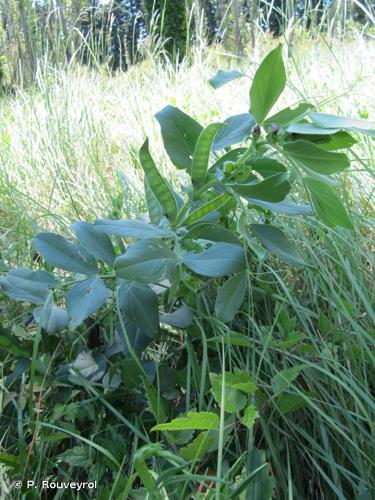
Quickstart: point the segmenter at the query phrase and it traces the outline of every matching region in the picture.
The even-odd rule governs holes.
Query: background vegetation
[[[71,238],[70,223],[75,220],[146,218],[146,207],[138,149],[148,135],[157,165],[176,187],[186,178],[175,174],[164,153],[155,114],[168,103],[180,108],[204,125],[248,109],[249,80],[243,79],[215,91],[206,82],[219,69],[240,69],[252,77],[261,59],[275,44],[275,34],[283,40],[289,84],[276,108],[307,101],[314,103],[316,110],[375,121],[374,84],[373,5],[368,1],[318,3],[314,2],[185,2],[185,9],[175,9],[176,2],[111,2],[102,6],[81,1],[36,2],[3,0],[1,37],[0,182],[0,270],[3,276],[9,268],[22,266],[37,269],[41,264],[29,241],[38,231],[57,231]],[[355,225],[354,231],[328,227],[311,217],[292,218],[280,214],[274,218],[311,266],[297,272],[269,256],[255,279],[270,287],[273,299],[265,306],[254,298],[248,303],[257,311],[245,325],[252,345],[215,345],[215,353],[227,369],[247,370],[256,381],[265,399],[256,402],[263,409],[253,429],[243,431],[237,421],[230,443],[193,466],[173,497],[174,480],[181,473],[176,462],[170,475],[160,457],[147,460],[147,467],[162,478],[171,499],[196,486],[203,498],[211,498],[210,479],[202,489],[202,477],[216,475],[217,457],[231,449],[223,462],[223,474],[232,485],[240,485],[257,463],[270,464],[258,490],[234,498],[247,498],[370,499],[374,497],[374,427],[374,269],[373,204],[375,147],[372,137],[365,137],[350,150],[351,168],[333,181],[337,190],[348,193],[344,201]],[[1,406],[0,483],[2,495],[17,498],[10,485],[15,478],[97,480],[101,487],[91,495],[95,498],[126,498],[133,487],[131,499],[147,495],[134,473],[134,454],[147,440],[155,441],[155,433],[149,432],[155,401],[136,374],[129,383],[130,366],[121,367],[120,390],[100,384],[62,386],[56,376],[59,365],[73,361],[80,351],[97,351],[114,340],[105,313],[95,318],[98,331],[89,324],[68,335],[57,357],[56,339],[35,349],[36,328],[29,307],[11,302],[3,293],[0,297]],[[187,368],[173,365],[173,353],[188,346],[186,339],[166,335],[143,354],[143,362],[167,362],[172,371],[155,383],[156,398],[177,408],[188,384],[193,384],[191,406],[180,410],[197,409],[201,388],[190,381]],[[307,366],[284,390],[298,405],[290,412],[274,403],[272,380],[282,369]],[[245,443],[263,452],[231,471],[231,453],[241,456]],[[210,358],[205,350],[199,352],[195,375],[198,381]],[[198,409],[211,410],[212,398],[206,390]],[[37,493],[23,492],[36,499]],[[86,490],[80,498],[91,497]]]

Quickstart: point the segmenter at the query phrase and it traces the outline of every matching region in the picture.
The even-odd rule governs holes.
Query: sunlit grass
[[[12,99],[3,99],[0,114],[0,155],[3,189],[8,189],[9,193],[1,208],[8,226],[21,215],[28,218],[35,226],[44,227],[51,223],[52,213],[55,223],[78,217],[91,219],[111,213],[116,205],[115,199],[125,190],[128,196],[123,205],[130,211],[139,206],[142,187],[142,177],[137,165],[137,151],[145,136],[149,136],[152,149],[160,167],[168,171],[169,165],[162,152],[157,121],[152,116],[166,104],[174,104],[204,123],[248,110],[248,79],[240,80],[214,92],[206,82],[218,67],[240,67],[251,76],[262,55],[274,41],[266,39],[242,60],[223,54],[220,48],[213,50],[201,49],[187,62],[176,68],[166,60],[147,60],[127,72],[111,78],[106,73],[92,72],[84,68],[52,73],[40,80],[39,88],[27,92],[21,91]],[[375,57],[375,45],[360,38],[346,43],[329,46],[322,40],[303,39],[301,44],[294,38],[288,65],[291,83],[279,103],[280,107],[308,99],[325,111],[356,117],[363,116],[375,119],[375,104],[373,97],[374,76],[370,62]],[[369,190],[370,170],[374,154],[373,141],[366,141],[358,150],[358,158],[352,168],[363,170],[359,178],[367,180],[358,188],[356,181],[358,174],[353,177],[355,188]]]
[[[273,396],[267,381],[282,369],[298,364],[306,364],[301,380],[291,386],[292,393],[311,392],[306,409],[299,413],[283,414],[277,407],[261,419],[254,436],[245,439],[266,451],[277,483],[279,498],[292,498],[295,491],[307,491],[310,498],[346,498],[346,491],[371,492],[375,456],[373,430],[375,407],[373,398],[375,323],[373,274],[375,269],[373,229],[374,207],[373,203],[375,146],[373,139],[365,138],[352,152],[352,168],[337,183],[344,182],[350,193],[348,204],[356,228],[354,232],[329,228],[309,218],[278,217],[278,222],[298,247],[309,267],[296,273],[275,259],[267,260],[253,280],[272,282],[280,308],[257,310],[256,298],[249,298],[249,313],[238,326],[252,338],[255,348],[244,351],[232,346],[224,351],[226,369],[247,369],[258,381],[267,401]],[[143,180],[137,157],[138,149],[147,134],[157,165],[178,182],[163,152],[158,125],[153,115],[166,104],[176,105],[204,124],[248,109],[249,79],[242,79],[214,92],[206,82],[218,68],[240,68],[251,76],[262,56],[275,41],[267,37],[242,60],[224,53],[221,48],[197,50],[190,60],[176,68],[169,61],[148,59],[128,72],[114,77],[82,68],[52,73],[40,79],[39,88],[18,92],[14,98],[3,99],[0,114],[0,249],[7,264],[30,261],[30,237],[40,229],[57,229],[67,232],[70,220],[140,216],[144,209]],[[320,110],[375,121],[375,102],[373,98],[375,45],[358,37],[344,43],[329,45],[324,41],[295,36],[287,63],[290,83],[279,104],[279,108],[305,100],[311,101]],[[303,335],[303,348],[292,352],[282,350],[273,344],[283,327],[282,309],[289,312],[296,333]],[[113,412],[120,426],[125,426],[123,415],[103,399],[103,408]],[[239,454],[243,448],[240,436],[235,434]],[[200,362],[204,367],[210,362],[205,352]],[[222,345],[211,346],[221,356]],[[169,349],[163,343],[159,349]]]

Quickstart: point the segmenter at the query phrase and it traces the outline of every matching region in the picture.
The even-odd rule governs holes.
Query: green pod
[[[194,187],[199,187],[204,183],[207,173],[212,144],[218,131],[223,125],[222,123],[212,123],[202,130],[199,136],[192,159],[191,176]]]
[[[220,208],[232,198],[232,196],[224,193],[216,197],[212,200],[201,206],[197,209],[192,212],[184,221],[184,225],[190,225],[200,220],[214,211]]]
[[[173,193],[167,182],[158,170],[150,153],[148,139],[146,139],[140,150],[139,156],[141,165],[144,171],[149,188],[157,199],[168,218],[172,221],[176,218],[177,212],[177,204]]]
[[[158,225],[162,217],[163,213],[162,208],[158,200],[155,196],[153,192],[150,188],[147,181],[147,177],[145,175],[144,182],[144,187],[146,202],[148,209],[150,220],[152,224]]]

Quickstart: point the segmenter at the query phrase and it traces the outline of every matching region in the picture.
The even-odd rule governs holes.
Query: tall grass
[[[207,343],[207,349],[217,349],[225,370],[247,369],[258,382],[261,392],[258,404],[265,408],[274,403],[273,412],[265,412],[253,433],[235,433],[233,438],[240,454],[244,441],[266,450],[277,485],[277,498],[346,499],[349,491],[354,498],[371,499],[375,493],[374,387],[375,367],[373,217],[374,166],[375,148],[373,140],[367,139],[353,149],[352,167],[343,180],[350,192],[350,206],[356,229],[353,233],[323,226],[306,218],[292,221],[281,215],[279,221],[311,266],[295,274],[275,261],[262,265],[254,279],[255,285],[274,283],[278,305],[260,309],[255,296],[249,295],[248,310],[240,326],[253,339],[253,347],[246,350],[220,343]],[[83,68],[60,72],[47,72],[39,78],[37,87],[3,100],[0,115],[0,251],[7,264],[31,262],[29,239],[36,230],[55,228],[67,233],[69,223],[75,219],[142,216],[144,205],[142,190],[143,182],[136,153],[145,135],[149,136],[152,150],[160,168],[171,175],[171,168],[162,152],[158,127],[152,115],[166,104],[174,104],[204,123],[248,110],[248,80],[235,82],[215,92],[207,84],[207,79],[220,67],[240,67],[251,76],[262,55],[274,41],[266,36],[242,60],[225,53],[219,48],[197,50],[190,60],[176,67],[166,59],[148,59],[126,73],[110,77],[106,73]],[[308,99],[319,108],[339,114],[375,119],[375,106],[372,96],[375,83],[371,63],[375,56],[375,46],[358,36],[344,43],[312,40],[302,35],[290,41],[288,67],[290,84],[279,106]],[[290,386],[289,393],[305,396],[307,405],[302,411],[285,414],[275,403],[268,381],[281,370],[298,364],[305,365],[304,373]],[[99,393],[94,387],[86,387],[98,414],[105,411],[112,415],[118,432],[129,433],[129,415]],[[185,385],[196,390],[203,410],[212,404],[204,398],[205,377],[210,368],[206,351],[198,363],[189,353],[192,376]],[[101,460],[111,457],[112,450],[96,445],[95,438],[103,433],[100,417],[91,430],[91,443]],[[126,457],[130,465],[140,436],[144,433],[141,417],[132,415],[133,448]],[[278,342],[286,334],[300,335],[299,349],[283,350]],[[158,469],[156,460],[152,466],[170,488],[176,477]],[[43,417],[38,425],[56,428],[51,418]],[[5,449],[16,438],[6,435],[0,445]],[[49,444],[42,439],[38,446],[49,456]],[[219,463],[229,444],[223,442],[218,453]],[[154,356],[164,356],[167,349],[162,343]],[[26,452],[21,430],[18,437],[18,447]],[[106,491],[107,497],[115,498],[116,485]],[[36,468],[35,479],[43,478],[46,471]],[[229,474],[223,462],[222,477]],[[72,436],[78,445],[83,438]]]

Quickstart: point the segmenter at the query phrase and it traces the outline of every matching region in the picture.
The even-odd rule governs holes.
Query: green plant
[[[145,191],[150,221],[97,220],[94,224],[75,222],[72,227],[76,240],[75,244],[54,233],[39,233],[33,240],[37,260],[46,262],[43,270],[11,269],[0,281],[4,293],[15,300],[34,304],[32,335],[25,328],[14,335],[5,327],[1,333],[1,344],[7,351],[6,363],[16,362],[8,384],[21,379],[24,370],[29,369],[29,398],[15,400],[8,391],[7,416],[11,421],[14,406],[19,421],[26,406],[30,416],[27,441],[20,432],[17,443],[9,443],[18,453],[1,458],[17,476],[21,471],[46,466],[30,459],[37,446],[53,447],[61,462],[102,478],[110,472],[115,483],[110,495],[138,494],[164,498],[190,498],[192,494],[230,498],[271,498],[275,485],[267,463],[274,454],[259,449],[269,439],[267,425],[254,430],[255,423],[279,410],[281,417],[315,403],[316,394],[304,386],[294,393],[287,392],[295,380],[312,370],[313,361],[299,362],[304,352],[315,352],[313,342],[306,342],[286,310],[265,264],[273,255],[297,269],[292,279],[297,280],[300,267],[316,265],[304,257],[305,241],[295,245],[273,221],[275,214],[310,216],[314,211],[326,226],[353,229],[354,224],[334,188],[332,176],[350,167],[347,155],[335,151],[348,148],[356,142],[349,132],[375,133],[368,123],[314,112],[311,105],[305,102],[267,117],[286,84],[281,45],[267,56],[257,71],[250,89],[251,111],[204,127],[175,107],[168,106],[157,114],[165,149],[174,166],[189,174],[189,181],[178,195],[154,164],[147,140],[140,149],[139,159],[145,175]],[[261,367],[269,344],[282,353],[297,345],[297,363],[269,374]],[[210,82],[215,88],[242,76],[241,72],[219,72]],[[271,308],[282,338],[272,339],[273,329],[262,319]],[[34,406],[41,411],[48,400],[53,408],[49,423],[41,422]],[[251,334],[254,319],[261,325],[264,344],[258,345]],[[292,186],[305,186],[309,206],[297,193],[291,201]],[[84,421],[107,431],[82,435]],[[72,437],[83,442],[68,448],[64,442]],[[98,401],[105,409],[104,414],[95,414]],[[64,477],[68,471],[62,467],[59,473]],[[346,490],[355,491],[352,482]],[[158,472],[155,478],[150,463]]]

